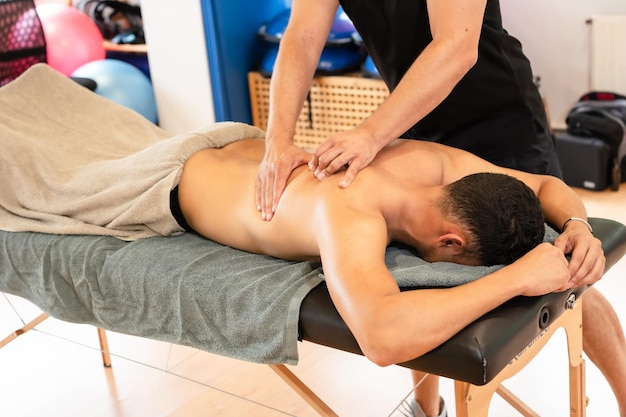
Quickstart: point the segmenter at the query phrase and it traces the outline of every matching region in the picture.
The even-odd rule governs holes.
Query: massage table
[[[49,316],[69,322],[90,324],[98,328],[105,364],[110,365],[105,330],[189,346],[219,355],[269,365],[323,416],[337,415],[318,397],[292,374],[285,364],[298,364],[298,339],[361,355],[360,349],[331,303],[320,262],[291,262],[240,251],[182,231],[171,214],[168,199],[184,161],[198,150],[246,138],[265,136],[263,130],[227,121],[173,137],[138,114],[92,93],[43,64],[37,64],[9,85],[0,88],[0,179],[0,291],[27,299],[44,311],[37,319],[0,341],[1,347]],[[523,367],[559,327],[567,329],[571,370],[571,416],[584,416],[584,368],[582,360],[581,298],[584,288],[533,298],[516,298],[483,317],[433,351],[401,365],[457,380],[456,400],[457,416],[486,417],[489,401],[495,391],[530,415],[534,415],[498,383]],[[389,246],[384,260],[401,289],[460,285],[487,275],[502,266],[474,267],[448,263],[428,263],[416,257],[408,247]],[[607,219],[591,219],[594,230],[603,243],[609,269],[626,251],[626,227]],[[546,241],[552,241],[558,234],[547,226]]]
[[[197,302],[209,296],[195,294],[202,289],[196,283],[220,281],[220,274],[237,287],[246,281],[240,270],[252,276],[257,268],[263,270],[262,286],[284,274],[287,283],[295,283],[294,292],[286,291],[288,310],[296,311],[297,333],[264,327],[260,340],[276,331],[278,339],[289,338],[306,341],[357,354],[362,354],[353,336],[335,309],[321,275],[320,265],[313,262],[294,263],[238,251],[192,235],[149,238],[134,242],[124,242],[114,238],[99,236],[65,236],[26,232],[0,232],[0,240],[3,249],[0,253],[0,290],[26,298],[40,307],[44,313],[0,342],[0,347],[36,326],[50,314],[63,320],[92,324],[98,328],[105,365],[111,366],[105,329],[183,344],[224,355],[267,364],[322,416],[337,416],[335,412],[288,369],[283,363],[295,363],[289,347],[280,349],[272,344],[263,355],[247,352],[248,344],[255,344],[254,336],[246,335],[243,345],[233,347],[229,341],[202,341],[202,332],[210,332],[213,314],[239,315],[242,311],[210,311]],[[537,415],[500,383],[519,372],[540,351],[557,329],[564,328],[567,335],[570,376],[570,416],[584,416],[586,403],[584,363],[582,356],[582,327],[581,305],[585,288],[576,288],[560,293],[552,293],[538,297],[517,297],[475,321],[439,347],[422,356],[398,365],[453,379],[455,383],[456,416],[486,417],[492,395],[496,392],[525,416]],[[601,240],[607,259],[607,270],[626,254],[626,226],[612,220],[591,218],[594,234]],[[416,274],[439,274],[438,270],[418,260],[413,264],[407,249],[391,247],[386,257],[391,270],[401,277]],[[183,312],[180,317],[174,317],[158,303],[173,297]],[[193,254],[177,256],[178,247],[209,253],[207,258]],[[167,333],[167,321],[179,321],[175,331],[188,334],[172,337],[173,331]],[[290,274],[309,276],[303,281],[289,279]],[[106,286],[124,282],[129,285],[115,290]],[[199,271],[206,271],[196,281],[184,278],[197,276]],[[239,337],[245,332],[241,326],[236,325]],[[207,328],[197,324],[203,320],[209,323]],[[232,304],[244,308],[244,300]],[[479,275],[492,269],[479,269]],[[206,292],[219,291],[219,285]],[[153,263],[153,269],[146,267],[146,262]],[[218,268],[211,267],[216,258]]]

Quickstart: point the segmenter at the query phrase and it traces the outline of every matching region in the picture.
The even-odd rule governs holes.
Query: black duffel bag
[[[568,133],[577,137],[599,139],[606,143],[610,150],[610,181],[612,190],[618,190],[621,181],[626,181],[626,125],[626,96],[609,92],[589,92],[581,97],[571,110],[566,119]]]

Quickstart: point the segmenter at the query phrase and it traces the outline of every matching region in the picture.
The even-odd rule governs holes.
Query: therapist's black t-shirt
[[[521,44],[503,29],[500,8],[498,0],[488,0],[481,33],[478,61],[453,90],[448,98],[404,135],[405,137],[435,141],[467,150],[488,160],[493,160],[522,150],[536,141],[536,127],[539,131],[546,129],[546,119],[542,101],[533,79],[530,63],[523,53]],[[391,91],[395,88],[412,63],[432,39],[425,0],[340,0],[341,5],[353,22],[383,79]]]

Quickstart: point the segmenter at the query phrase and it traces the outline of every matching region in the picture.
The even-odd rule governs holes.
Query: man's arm
[[[354,335],[365,355],[374,362],[383,366],[412,359],[429,351],[447,340],[470,323],[514,296],[523,295],[538,295],[565,289],[568,285],[569,275],[565,258],[559,249],[549,244],[542,244],[517,262],[474,282],[450,289],[430,289],[401,292],[384,262],[387,234],[385,223],[381,216],[353,211],[334,210],[332,203],[326,203],[315,219],[323,267],[331,297],[340,314]]]
[[[571,254],[569,265],[571,276],[570,280],[573,286],[579,286],[592,284],[600,279],[604,273],[605,259],[600,240],[593,236],[592,231],[588,225],[578,220],[569,220],[576,219],[587,220],[587,212],[581,200],[575,192],[561,180],[552,176],[534,175],[511,170],[511,175],[515,175],[530,186],[536,193],[540,201],[547,221],[562,233],[553,243],[566,254]]]

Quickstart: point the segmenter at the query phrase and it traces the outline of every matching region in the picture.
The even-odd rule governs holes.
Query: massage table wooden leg
[[[1,348],[25,333],[35,328],[39,324],[50,317],[47,313],[42,313],[35,318],[0,341],[0,348]],[[101,352],[102,353],[103,365],[106,367],[111,367],[111,360],[106,333],[103,329],[97,327]]]
[[[586,413],[585,378],[585,365],[582,356],[582,304],[579,299],[575,306],[565,311],[552,325],[548,327],[498,375],[487,384],[480,386],[461,381],[455,381],[455,390],[456,412],[457,417],[487,417],[490,403],[494,393],[498,394],[525,417],[540,417],[521,400],[501,384],[505,380],[515,375],[527,365],[543,348],[557,330],[562,327],[566,330],[569,362],[570,417],[585,417]]]
[[[42,313],[34,319],[20,328],[15,331],[1,341],[0,342],[0,349],[6,345],[21,335],[32,329],[39,324],[49,317],[49,315],[45,313]]]
[[[104,367],[111,367],[111,360],[107,337],[105,329],[97,328],[102,357]]]
[[[269,364],[270,368],[276,372],[285,382],[321,416],[326,417],[338,417],[338,414],[336,413],[320,398],[292,372],[284,365],[280,364]]]
[[[580,364],[575,367],[570,366],[570,417],[586,417],[586,408],[588,401],[585,391],[585,364],[584,360],[581,360]]]
[[[518,397],[512,392],[502,385],[496,388],[496,393],[507,402],[514,408],[522,415],[528,417],[538,417],[540,416],[526,404]]]
[[[579,313],[575,322],[573,321],[571,326],[565,328],[569,354],[569,382],[570,404],[570,417],[586,417],[586,408],[587,402],[585,380],[585,362],[583,358],[583,337],[581,300],[579,299],[575,308]]]

